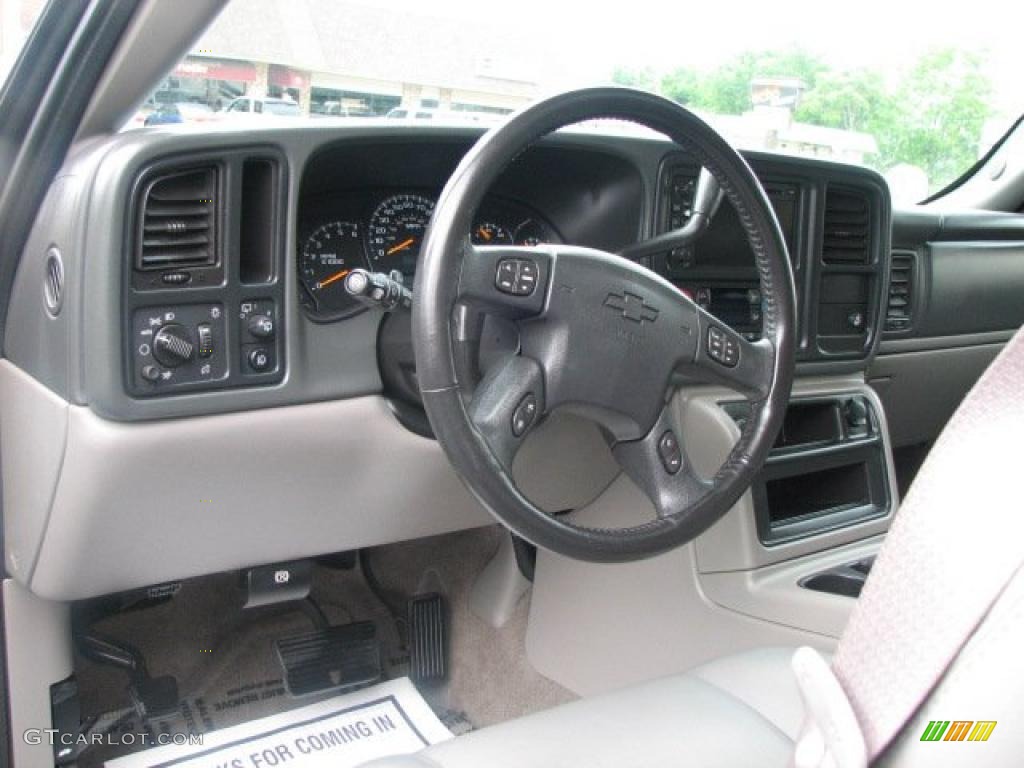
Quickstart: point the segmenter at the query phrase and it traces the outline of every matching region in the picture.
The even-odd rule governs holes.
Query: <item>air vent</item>
[[[217,170],[211,167],[164,175],[150,182],[145,189],[141,203],[141,230],[136,251],[136,267],[143,270],[174,269],[212,265],[217,262],[216,239],[215,191],[217,184]]]
[[[822,256],[825,263],[834,264],[863,265],[870,262],[870,203],[867,195],[858,191],[844,188],[830,187],[827,192],[826,199]]]
[[[893,252],[885,325],[885,331],[901,331],[906,330],[911,326],[913,317],[913,298],[914,254],[906,252]]]

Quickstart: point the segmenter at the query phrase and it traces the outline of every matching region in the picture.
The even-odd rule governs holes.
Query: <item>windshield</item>
[[[514,8],[487,0],[386,0],[352,4],[335,0],[233,0],[194,48],[158,87],[128,127],[143,126],[162,103],[202,103],[215,111],[214,119],[257,119],[284,115],[313,120],[388,117],[415,120],[490,122],[543,96],[562,89],[613,82],[657,92],[696,111],[738,147],[830,159],[872,167],[887,176],[897,202],[916,202],[943,188],[965,172],[997,141],[1024,108],[1024,96],[1017,84],[1017,25],[999,16],[1010,6],[990,0],[927,7],[927,16],[917,5],[867,0],[842,8],[817,2],[760,3],[749,0],[702,4],[639,0],[606,11],[569,4],[522,0]],[[189,113],[180,109],[181,122],[191,122]]]

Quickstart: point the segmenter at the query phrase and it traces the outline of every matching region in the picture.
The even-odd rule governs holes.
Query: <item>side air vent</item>
[[[913,318],[913,305],[914,254],[907,252],[893,252],[892,258],[891,272],[886,313],[885,331],[901,331],[906,330],[911,326]]]
[[[870,203],[867,195],[859,191],[840,187],[830,187],[826,195],[822,257],[825,264],[864,265],[870,262]]]
[[[136,247],[136,267],[141,270],[176,269],[214,265],[217,261],[216,214],[215,196],[217,184],[217,171],[213,166],[164,175],[150,181],[145,187],[141,201],[140,231]]]

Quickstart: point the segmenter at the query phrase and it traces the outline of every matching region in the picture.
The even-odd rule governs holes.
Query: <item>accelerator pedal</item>
[[[374,623],[367,621],[334,626],[312,632],[275,641],[275,650],[284,672],[285,688],[291,696],[299,697],[327,691],[344,691],[375,683],[382,679],[381,652]]]
[[[447,678],[448,623],[446,606],[443,596],[437,593],[414,596],[408,603],[408,641],[410,656],[410,677],[417,682],[441,682]]]

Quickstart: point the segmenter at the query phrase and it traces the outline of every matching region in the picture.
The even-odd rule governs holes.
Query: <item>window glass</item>
[[[547,94],[569,88],[613,82],[657,92],[699,113],[738,147],[829,159],[868,166],[886,174],[897,201],[917,201],[940,189],[974,165],[1024,109],[1024,91],[1019,84],[1017,7],[999,0],[976,0],[969,5],[938,0],[927,5],[867,0],[839,7],[801,0],[769,4],[754,0],[694,4],[641,0],[597,10],[574,3],[519,0],[513,10],[498,0],[363,0],[232,0],[191,51],[164,79],[129,126],[139,126],[159,103],[203,103],[218,117],[239,96],[267,100],[262,109],[234,108],[256,120],[278,117],[357,119],[388,117],[415,120],[491,122]]]

